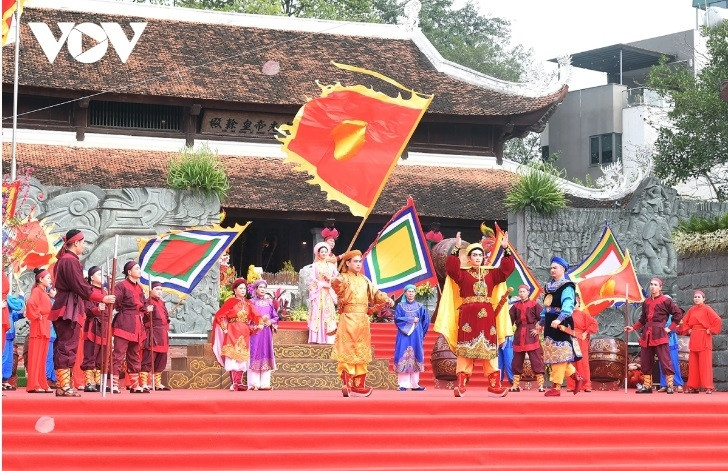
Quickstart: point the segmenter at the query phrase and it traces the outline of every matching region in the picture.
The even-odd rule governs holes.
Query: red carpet
[[[187,469],[422,470],[492,469],[527,470],[560,469],[572,470],[613,469],[728,470],[728,394],[698,395],[673,394],[626,395],[622,392],[593,392],[548,399],[535,392],[513,393],[503,399],[487,398],[483,388],[470,388],[466,397],[455,399],[451,391],[431,389],[423,392],[374,391],[370,398],[343,398],[338,391],[309,391],[233,392],[225,390],[182,390],[141,395],[123,394],[102,399],[99,394],[85,394],[80,398],[56,398],[50,395],[33,395],[19,389],[2,398],[3,469],[97,469],[101,465],[119,469]],[[36,432],[36,422],[43,416],[53,418],[56,427],[48,433]]]

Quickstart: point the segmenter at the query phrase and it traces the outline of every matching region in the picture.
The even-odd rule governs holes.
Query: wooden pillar
[[[184,130],[186,142],[186,145],[190,147],[194,145],[194,140],[197,130],[197,118],[201,112],[202,106],[201,104],[193,104],[188,110],[184,123]]]
[[[88,125],[88,110],[90,102],[89,98],[85,98],[76,102],[74,117],[74,126],[76,130],[76,137],[77,141],[84,141],[85,137],[85,132]]]

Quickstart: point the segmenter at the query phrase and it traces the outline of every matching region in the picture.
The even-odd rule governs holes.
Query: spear
[[[108,320],[106,334],[106,345],[103,351],[105,365],[106,365],[102,379],[103,388],[102,389],[102,397],[105,397],[106,389],[106,385],[109,384],[113,388],[111,377],[113,371],[112,358],[112,344],[113,304],[108,303],[106,306],[109,315]],[[108,273],[109,278],[108,285],[108,290],[110,294],[114,294],[115,288],[115,276],[117,269],[118,241],[118,235],[115,236],[114,255],[112,262],[111,269]],[[108,258],[107,260],[107,268],[108,266]]]
[[[629,393],[628,392],[628,364],[629,360],[628,349],[628,344],[629,332],[625,330],[625,367],[624,386],[625,394]],[[627,326],[629,322],[629,301],[628,294],[629,286],[627,283],[625,293],[625,326]]]
[[[155,386],[154,371],[154,336],[153,323],[154,313],[155,309],[154,308],[149,312],[150,324],[150,359],[151,363],[150,376],[151,385],[152,392],[156,390]],[[148,280],[149,282],[149,297],[151,302],[152,282],[151,273]]]

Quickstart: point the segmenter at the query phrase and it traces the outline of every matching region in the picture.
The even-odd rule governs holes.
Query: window
[[[541,157],[544,162],[548,161],[549,157],[550,157],[549,146],[542,146],[541,151]]]
[[[590,165],[606,165],[621,160],[621,152],[622,136],[618,133],[609,133],[590,137]]]
[[[89,125],[118,128],[169,131],[181,131],[182,107],[162,105],[133,103],[91,101],[89,108]]]

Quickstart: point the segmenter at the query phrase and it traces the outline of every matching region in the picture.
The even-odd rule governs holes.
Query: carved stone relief
[[[169,231],[188,227],[212,225],[219,221],[220,205],[217,197],[204,195],[196,192],[181,191],[159,188],[130,188],[105,190],[93,185],[68,188],[62,187],[45,187],[36,179],[31,178],[29,196],[20,209],[20,214],[26,214],[33,207],[36,217],[52,227],[51,232],[63,235],[71,228],[83,230],[87,244],[81,260],[85,269],[95,265],[103,265],[114,256],[115,236],[119,235],[117,279],[123,279],[120,266],[128,260],[137,259],[139,254],[138,239],[152,237]],[[180,334],[206,334],[210,327],[211,319],[218,307],[219,285],[219,270],[216,264],[190,295],[180,304],[177,295],[164,293],[168,309],[172,314],[172,332]],[[32,281],[32,275],[28,272],[21,276],[21,285],[28,294]]]

